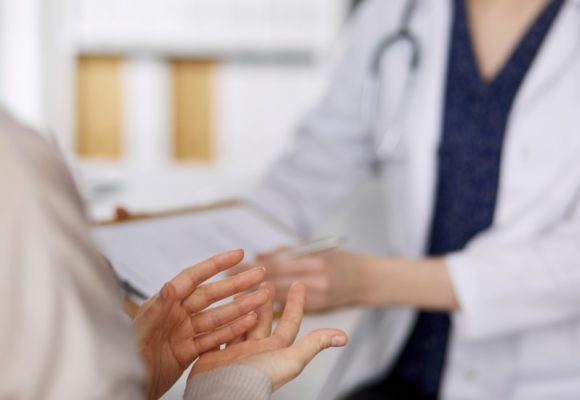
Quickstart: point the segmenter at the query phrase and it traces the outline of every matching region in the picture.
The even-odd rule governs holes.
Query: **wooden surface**
[[[124,299],[122,303],[122,306],[125,313],[132,319],[135,317],[139,309],[139,305],[136,304],[136,303],[129,299]]]
[[[207,211],[228,207],[238,206],[243,202],[238,199],[226,199],[221,201],[189,207],[162,211],[153,213],[135,213],[130,210],[119,208],[116,211],[116,216],[110,220],[101,221],[96,223],[97,226],[102,226],[119,224],[127,222],[159,218],[175,216]]]
[[[94,56],[80,56],[77,63],[76,107],[76,149],[79,156],[93,157],[118,158],[122,153],[122,59],[118,57]]]
[[[175,159],[182,161],[195,161],[208,162],[214,158],[215,129],[214,124],[214,72],[216,64],[213,60],[184,59],[176,59],[171,61],[173,112],[173,155]]]

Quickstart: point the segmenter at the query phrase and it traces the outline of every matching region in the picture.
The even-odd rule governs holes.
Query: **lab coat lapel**
[[[514,115],[522,109],[527,107],[529,103],[541,97],[542,89],[547,85],[549,86],[553,80],[558,78],[564,70],[572,65],[572,60],[577,56],[580,45],[580,0],[569,0],[563,7],[554,23],[553,27],[546,38],[525,80],[516,100],[512,113]]]
[[[425,1],[421,3],[425,9],[424,15],[429,16],[428,20],[419,18],[415,19],[414,31],[418,34],[420,43],[422,58],[415,94],[410,109],[415,111],[410,113],[408,124],[408,131],[412,133],[411,137],[413,149],[409,161],[409,185],[413,185],[412,194],[408,201],[417,202],[411,205],[408,226],[414,231],[410,232],[409,241],[415,248],[409,250],[413,255],[418,256],[424,252],[428,238],[428,233],[433,211],[432,206],[436,188],[437,172],[437,150],[440,140],[446,83],[449,40],[452,22],[452,1],[432,2]]]
[[[416,92],[412,94],[408,107],[410,111],[405,121],[404,133],[409,135],[414,151],[396,157],[385,168],[406,169],[405,178],[410,190],[395,190],[389,195],[398,197],[405,210],[392,213],[388,225],[393,230],[391,239],[403,241],[398,248],[404,249],[403,254],[418,256],[423,252],[431,219],[431,207],[436,177],[436,156],[441,128],[442,98],[444,94],[451,19],[452,3],[448,1],[422,1],[413,18],[412,29],[418,35],[421,54],[421,65],[417,75]],[[353,389],[356,384],[380,375],[393,361],[399,348],[406,339],[414,318],[414,310],[396,309],[378,309],[370,311],[364,316],[358,329],[351,339],[352,343],[344,352],[318,399],[333,399]],[[404,79],[404,77],[393,77],[392,79]]]
[[[541,152],[548,154],[556,139],[561,144],[574,139],[570,135],[576,135],[576,129],[570,128],[576,122],[573,109],[559,117],[552,117],[564,108],[574,107],[570,104],[554,104],[551,95],[560,86],[558,98],[561,102],[567,95],[561,93],[561,78],[574,76],[570,68],[577,68],[580,51],[580,0],[569,0],[564,6],[544,42],[521,87],[510,114],[506,133],[502,160],[500,185],[494,222],[495,227],[503,226],[517,216],[526,204],[527,198],[533,198],[533,188],[538,186],[543,179],[550,175],[550,167],[557,168],[555,164],[542,168],[538,174],[531,177],[526,175],[522,167],[531,161],[529,153]],[[570,88],[568,102],[576,102],[574,92]],[[569,81],[563,85],[569,86],[574,83]]]

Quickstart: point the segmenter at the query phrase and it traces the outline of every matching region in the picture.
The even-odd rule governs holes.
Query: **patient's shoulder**
[[[18,197],[24,196],[37,195],[44,191],[75,191],[73,182],[61,158],[46,139],[16,120],[5,112],[0,109],[0,185],[5,193],[9,192]]]
[[[31,129],[16,120],[4,111],[0,110],[0,162],[3,168],[0,169],[3,179],[18,174],[20,178],[22,173],[31,174],[38,174],[43,175],[52,171],[53,169],[61,167],[57,156],[46,140]]]

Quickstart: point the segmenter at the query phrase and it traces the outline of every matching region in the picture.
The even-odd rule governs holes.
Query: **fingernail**
[[[159,298],[161,302],[165,302],[167,298],[167,284],[165,284],[162,288],[159,294]]]
[[[302,281],[296,281],[291,284],[291,289],[296,287],[299,286],[304,285]]]
[[[346,338],[342,336],[333,336],[331,340],[331,345],[334,347],[341,347],[345,345],[346,343]]]

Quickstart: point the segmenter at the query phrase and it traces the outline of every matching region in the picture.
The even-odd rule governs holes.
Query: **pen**
[[[316,254],[322,252],[337,248],[344,242],[344,237],[327,237],[304,243],[299,245],[277,254],[275,257],[276,260],[286,260],[298,258]]]

